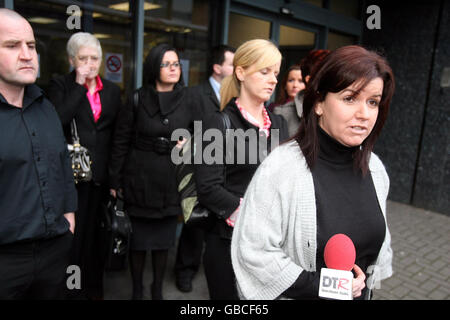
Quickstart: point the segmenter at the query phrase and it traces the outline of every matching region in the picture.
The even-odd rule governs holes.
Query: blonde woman
[[[238,299],[235,283],[235,279],[231,263],[230,251],[231,239],[235,219],[239,213],[239,208],[241,200],[252,177],[264,157],[280,142],[288,137],[287,127],[284,119],[266,110],[264,104],[271,96],[276,86],[281,60],[281,54],[275,45],[269,41],[261,39],[256,39],[245,42],[237,49],[233,62],[234,70],[233,74],[223,80],[221,90],[221,112],[226,114],[230,121],[230,127],[234,144],[229,143],[223,153],[229,155],[226,162],[215,161],[211,164],[203,164],[196,166],[196,177],[197,189],[200,203],[212,211],[211,226],[207,233],[205,253],[203,258],[210,299]],[[214,128],[225,130],[221,113],[215,112],[203,121],[203,130]],[[208,147],[204,142],[203,150]]]

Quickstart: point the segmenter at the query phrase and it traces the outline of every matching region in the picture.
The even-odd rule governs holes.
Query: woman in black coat
[[[72,290],[70,296],[74,298],[103,299],[103,263],[101,259],[100,250],[99,226],[101,205],[108,195],[108,168],[114,124],[121,105],[120,87],[98,75],[102,59],[102,50],[99,42],[92,34],[80,32],[72,35],[67,44],[67,50],[70,62],[74,69],[70,74],[53,78],[50,82],[48,90],[48,97],[54,105],[62,123],[67,141],[72,142],[70,126],[73,119],[75,119],[81,145],[88,149],[91,158],[92,180],[88,182],[80,182],[76,185],[78,196],[78,209],[75,216],[76,223],[71,258],[71,263],[80,267],[82,276],[81,281],[81,290]]]
[[[179,128],[188,128],[192,126],[192,113],[187,102],[186,89],[183,85],[180,62],[176,50],[166,44],[160,44],[152,49],[146,58],[144,69],[144,86],[130,97],[128,103],[119,116],[116,129],[110,170],[112,194],[122,187],[126,206],[131,218],[133,231],[131,243],[130,265],[133,284],[133,299],[141,299],[143,294],[142,280],[146,254],[148,250],[152,250],[153,280],[151,291],[153,299],[162,299],[162,284],[167,259],[168,249],[174,245],[178,216],[181,212],[180,203],[174,172],[175,166],[171,160],[170,153],[176,142],[171,141],[172,132]]]
[[[264,158],[277,145],[288,138],[287,125],[283,118],[266,110],[263,103],[270,99],[276,85],[281,62],[281,55],[277,48],[270,42],[266,40],[257,39],[246,42],[237,49],[233,60],[234,70],[233,75],[223,79],[221,90],[221,110],[230,120],[230,129],[233,129],[232,136],[227,136],[225,152],[227,159],[225,165],[216,161],[212,164],[195,165],[195,175],[199,202],[212,211],[211,223],[212,227],[207,231],[205,252],[203,260],[210,298],[216,300],[225,300],[238,299],[230,256],[231,238],[235,219],[239,213],[240,202],[253,175]],[[208,116],[202,124],[205,131],[214,128],[219,128],[224,132],[223,115],[218,112]],[[214,140],[211,145],[202,144],[203,157],[208,156],[209,146],[217,145]],[[230,144],[233,138],[234,144]]]

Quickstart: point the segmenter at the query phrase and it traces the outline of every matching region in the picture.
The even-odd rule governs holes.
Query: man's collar
[[[23,109],[27,107],[33,103],[33,102],[44,94],[43,90],[40,88],[35,84],[30,84],[25,86],[24,91],[24,95],[23,99],[22,108]],[[1,93],[0,94],[0,102],[6,104],[10,104]]]
[[[35,84],[25,85],[25,89],[22,108],[24,109],[26,108],[39,98],[44,95],[44,93],[42,89]]]
[[[216,95],[218,101],[220,102],[220,93],[221,83],[220,83],[212,76],[210,76],[209,79],[209,83],[210,83],[213,90]]]

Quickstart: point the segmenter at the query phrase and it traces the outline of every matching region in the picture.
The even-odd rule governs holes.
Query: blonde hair
[[[281,61],[282,56],[275,44],[268,40],[262,39],[254,39],[246,42],[239,46],[234,55],[233,64],[234,70],[232,75],[228,76],[224,79],[222,81],[220,93],[221,98],[220,109],[222,111],[231,99],[240,95],[240,82],[236,75],[236,67],[240,66],[244,69],[248,69],[250,68],[255,72],[264,68],[272,66]]]

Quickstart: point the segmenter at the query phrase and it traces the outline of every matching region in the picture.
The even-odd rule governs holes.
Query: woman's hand
[[[64,216],[67,220],[69,223],[69,229],[72,234],[74,234],[75,228],[75,213],[73,212],[68,212],[70,213],[65,213]]]
[[[355,264],[353,268],[353,270],[355,273],[356,277],[353,279],[352,284],[352,288],[353,298],[361,297],[362,291],[365,287],[365,281],[366,277],[364,273],[360,267]]]
[[[187,141],[187,139],[183,137],[183,139],[182,140],[178,140],[177,143],[176,147],[179,149],[182,149],[184,145]]]
[[[79,85],[84,85],[86,81],[86,79],[90,72],[90,66],[87,64],[80,66],[75,69],[76,75],[76,80],[75,78],[76,83],[81,84]]]

